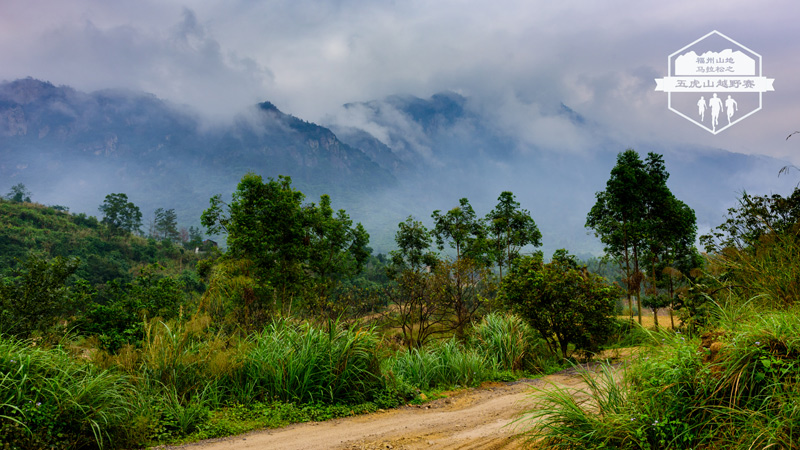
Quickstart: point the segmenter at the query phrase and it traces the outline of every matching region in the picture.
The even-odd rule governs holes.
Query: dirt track
[[[322,422],[298,424],[279,429],[257,431],[244,435],[196,443],[170,449],[195,450],[227,450],[268,449],[275,450],[326,449],[361,450],[384,449],[517,449],[525,447],[523,440],[514,437],[525,427],[524,423],[513,423],[530,405],[531,386],[543,387],[551,383],[573,388],[580,387],[581,381],[574,371],[569,370],[535,380],[525,380],[507,384],[501,383],[486,384],[480,388],[458,391],[447,397],[418,406],[408,406],[389,411]]]

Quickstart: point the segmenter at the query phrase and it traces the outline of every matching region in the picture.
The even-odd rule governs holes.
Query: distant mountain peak
[[[265,101],[258,104],[258,108],[265,111],[274,112],[280,113],[281,111],[272,103],[268,101]]]

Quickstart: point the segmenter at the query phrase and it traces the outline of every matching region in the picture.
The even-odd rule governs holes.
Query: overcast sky
[[[222,118],[259,101],[270,100],[283,111],[317,123],[335,117],[343,103],[376,99],[397,93],[424,97],[449,89],[469,97],[509,132],[568,151],[591,149],[591,140],[565,123],[542,121],[561,102],[601,126],[622,143],[658,142],[722,148],[738,152],[782,157],[800,165],[800,135],[786,141],[786,136],[800,126],[800,2],[739,0],[650,2],[638,0],[584,1],[401,1],[205,0],[190,2],[167,0],[0,0],[0,80],[32,77],[85,90],[119,87],[143,90]],[[774,79],[775,91],[763,95],[763,110],[715,136],[667,110],[667,94],[655,91],[654,78],[666,76],[668,55],[715,29],[762,55],[764,75]]]

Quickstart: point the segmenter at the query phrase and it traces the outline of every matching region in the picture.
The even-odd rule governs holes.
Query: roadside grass
[[[526,434],[533,446],[542,448],[703,449],[799,448],[800,442],[800,313],[795,309],[765,312],[742,321],[740,311],[720,310],[720,316],[736,316],[738,320],[700,338],[664,331],[652,334],[648,348],[620,370],[616,378],[609,366],[603,366],[597,374],[581,369],[579,373],[587,387],[576,392],[552,386],[535,394],[535,406],[527,417],[531,428]]]
[[[133,387],[125,375],[112,371],[103,370],[89,364],[74,360],[63,348],[42,349],[34,346],[32,342],[22,342],[2,337],[0,341],[0,425],[0,442],[6,443],[9,449],[31,449],[101,447],[110,443],[126,427],[136,410],[130,399],[134,395]]]
[[[11,449],[78,448],[137,448],[150,445],[185,442],[246,432],[254,429],[361,414],[434,399],[451,389],[478,385],[485,381],[504,381],[560,369],[560,363],[542,353],[546,346],[518,317],[494,314],[477,324],[463,343],[453,338],[410,351],[393,349],[376,329],[332,321],[324,326],[278,319],[259,332],[248,336],[228,335],[214,329],[209,318],[197,316],[184,320],[162,321],[154,318],[143,323],[144,338],[140,347],[127,346],[112,354],[96,348],[96,340],[88,339],[46,349],[0,336],[0,439]]]

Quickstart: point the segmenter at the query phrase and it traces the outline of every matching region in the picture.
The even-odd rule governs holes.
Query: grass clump
[[[297,325],[284,321],[275,321],[262,332],[253,337],[252,348],[235,380],[237,396],[244,400],[279,400],[287,402],[311,403],[315,402],[330,403],[342,402],[347,403],[361,402],[373,399],[384,387],[377,350],[378,338],[373,329],[346,329],[335,322],[330,322],[328,331],[307,324]]]
[[[686,337],[678,333],[653,334],[654,339],[648,351],[642,353],[616,376],[609,366],[603,366],[599,374],[581,370],[581,376],[587,387],[576,392],[555,388],[537,393],[537,409],[529,416],[532,426],[528,437],[546,447],[569,448],[671,449],[676,448],[711,449],[798,448],[800,443],[800,318],[796,311],[776,311],[740,323],[737,328],[704,335],[703,339]]]
[[[397,355],[389,360],[387,364],[391,371],[405,382],[420,389],[443,388],[474,386],[492,378],[495,373],[493,360],[475,348],[468,348],[459,343],[456,339],[452,339],[430,345],[424,348],[413,348]]]
[[[125,375],[100,369],[90,364],[73,359],[65,350],[58,348],[47,350],[35,347],[28,343],[0,337],[0,422],[0,442],[4,442],[9,449],[80,448],[109,447],[129,444],[125,429],[136,410],[130,399],[134,396],[132,386]]]

